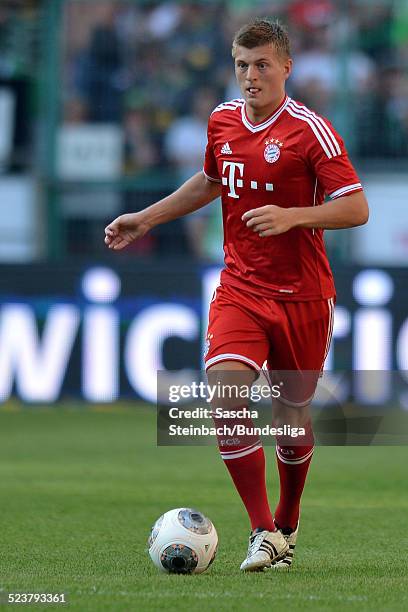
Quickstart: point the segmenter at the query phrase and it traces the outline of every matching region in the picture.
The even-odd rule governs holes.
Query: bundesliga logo
[[[279,160],[280,154],[280,147],[284,145],[276,139],[272,138],[265,141],[266,146],[264,152],[264,156],[265,160],[269,163],[274,163]]]

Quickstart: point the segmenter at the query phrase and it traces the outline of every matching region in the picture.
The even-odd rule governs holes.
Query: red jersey
[[[287,96],[269,118],[255,125],[247,117],[244,100],[233,100],[219,105],[210,116],[208,127],[208,142],[205,155],[204,172],[208,179],[222,183],[225,267],[221,276],[222,283],[273,298],[295,300],[308,300],[327,299],[335,295],[333,278],[326,254],[322,229],[294,228],[280,235],[261,238],[240,219],[245,211],[266,205],[275,205],[288,208],[323,205],[325,194],[334,199],[363,189],[346,152],[343,141],[328,121]]]

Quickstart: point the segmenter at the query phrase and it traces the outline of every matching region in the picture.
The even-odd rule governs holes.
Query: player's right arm
[[[219,196],[221,192],[221,184],[208,179],[203,172],[198,172],[173,193],[145,209],[141,211],[122,215],[118,217],[105,228],[105,242],[110,249],[121,250],[133,241],[141,238],[150,230],[156,226],[176,219],[201,208]]]

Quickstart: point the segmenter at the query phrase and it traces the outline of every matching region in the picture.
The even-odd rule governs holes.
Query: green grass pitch
[[[0,497],[1,501],[0,598],[7,592],[66,592],[71,611],[196,610],[232,611],[249,610],[407,610],[407,517],[408,505],[407,482],[408,447],[335,448],[319,447],[316,452],[304,497],[301,529],[294,566],[290,573],[240,574],[239,565],[246,553],[248,524],[241,504],[215,448],[156,448],[154,411],[146,407],[118,405],[109,411],[66,407],[50,409],[0,410]],[[198,507],[214,521],[219,534],[219,553],[209,572],[199,576],[170,576],[157,573],[146,553],[146,541],[151,524],[163,511],[182,505]],[[267,449],[268,475],[272,505],[277,501],[277,477],[272,447]],[[62,607],[35,605],[36,609],[57,609]]]

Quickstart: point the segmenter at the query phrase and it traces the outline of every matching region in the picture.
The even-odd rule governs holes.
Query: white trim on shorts
[[[242,362],[249,365],[258,372],[262,370],[261,366],[251,359],[245,356],[239,354],[229,353],[225,353],[213,357],[209,359],[205,362],[205,368],[206,370],[211,366],[216,363],[223,361],[230,361],[228,360]]]
[[[323,370],[325,361],[329,352],[330,347],[332,338],[334,323],[334,317],[335,307],[333,298],[328,298],[329,314],[329,318],[327,335],[326,342],[325,350],[323,360],[321,367],[321,370]]]

